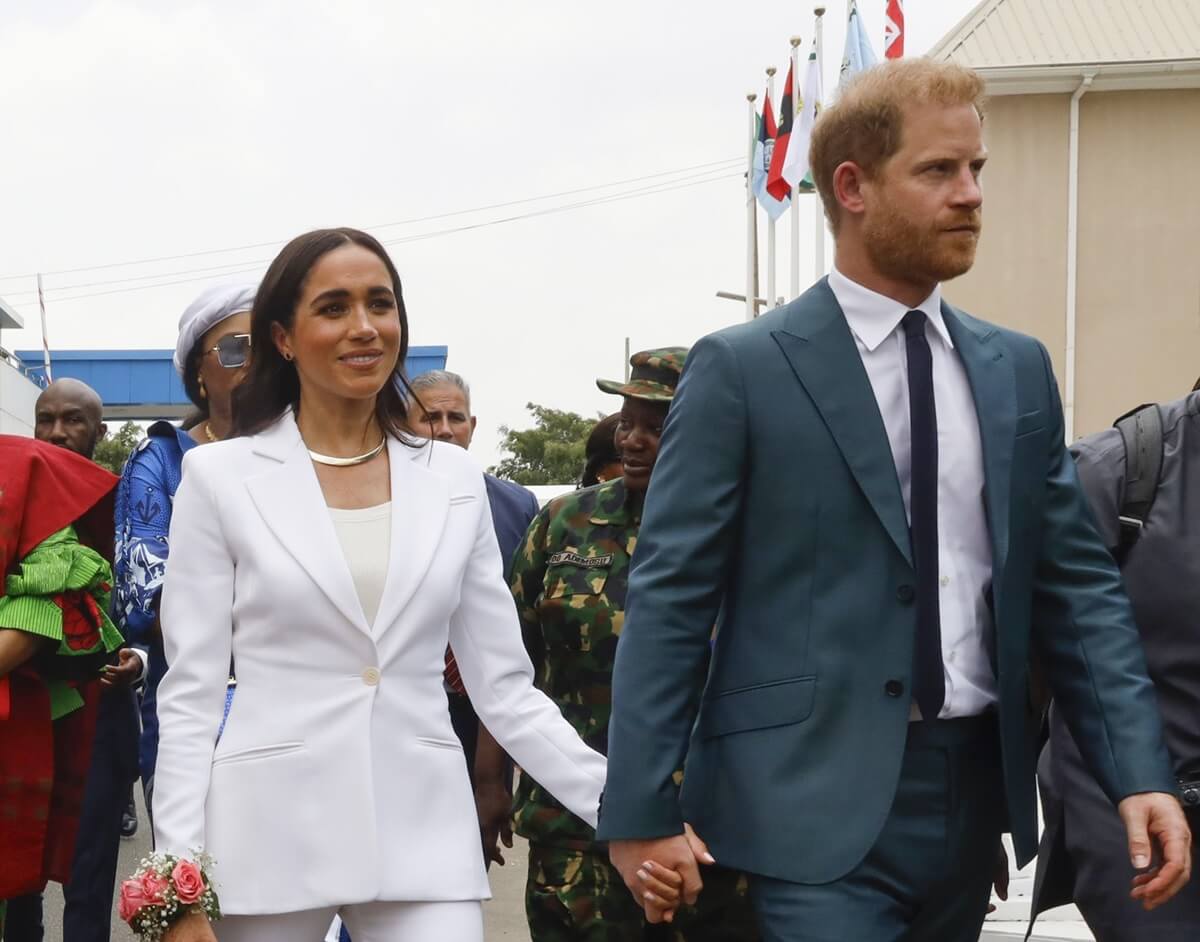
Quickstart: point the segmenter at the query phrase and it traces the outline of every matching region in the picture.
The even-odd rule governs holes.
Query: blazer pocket
[[[431,747],[462,752],[461,742],[418,736],[414,738],[419,744]]]
[[[451,506],[476,502],[478,500],[474,495],[468,494],[462,495],[454,495],[449,498],[449,503]]]
[[[808,719],[814,707],[816,676],[810,675],[749,686],[716,693],[703,706],[698,723],[700,738],[707,739],[735,733],[796,724]]]
[[[215,756],[212,763],[214,767],[219,765],[278,757],[303,750],[305,746],[304,741],[290,741],[281,743],[247,748],[238,750]]]
[[[1043,430],[1046,426],[1046,414],[1042,411],[1037,410],[1017,416],[1015,431],[1015,437],[1020,438]]]

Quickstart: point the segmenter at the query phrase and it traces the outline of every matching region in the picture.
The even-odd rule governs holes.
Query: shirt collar
[[[602,493],[597,493],[596,504],[589,518],[590,524],[626,526],[639,524],[644,500],[644,494],[629,491],[625,488],[623,478],[615,478],[602,485]]]
[[[852,332],[868,351],[873,351],[896,330],[910,308],[893,299],[878,293],[849,279],[834,267],[830,272],[828,282]],[[954,345],[941,313],[941,287],[939,282],[927,298],[913,309],[924,312],[938,335],[950,350]]]

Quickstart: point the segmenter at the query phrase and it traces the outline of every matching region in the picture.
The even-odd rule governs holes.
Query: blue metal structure
[[[182,418],[193,408],[173,367],[173,350],[51,350],[51,371],[55,378],[71,377],[83,381],[95,389],[103,401],[105,419],[149,420]],[[406,364],[407,375],[411,377],[431,370],[445,368],[448,352],[447,346],[410,347]],[[27,375],[35,382],[44,386],[45,381],[42,351],[15,351]]]

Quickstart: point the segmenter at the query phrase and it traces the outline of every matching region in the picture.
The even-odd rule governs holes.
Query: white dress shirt
[[[986,597],[992,578],[992,554],[984,503],[984,473],[978,419],[969,381],[941,314],[940,284],[916,309],[927,315],[938,432],[938,535],[940,626],[946,696],[939,718],[979,715],[998,700],[996,680],[988,651],[994,628]],[[878,404],[891,449],[907,515],[911,521],[911,441],[906,348],[901,322],[909,307],[849,280],[834,268],[828,281],[849,325]],[[911,718],[921,717],[914,700]]]

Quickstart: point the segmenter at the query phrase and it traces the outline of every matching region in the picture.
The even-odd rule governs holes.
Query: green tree
[[[94,455],[94,461],[115,474],[120,474],[130,454],[144,436],[142,428],[133,421],[126,421],[115,434],[108,433],[97,443]]]
[[[534,428],[519,430],[502,425],[499,430],[502,437],[501,449],[508,454],[495,466],[489,469],[492,474],[523,485],[568,484],[578,481],[584,465],[586,440],[597,419],[590,419],[573,412],[527,403],[526,408],[535,416]]]

